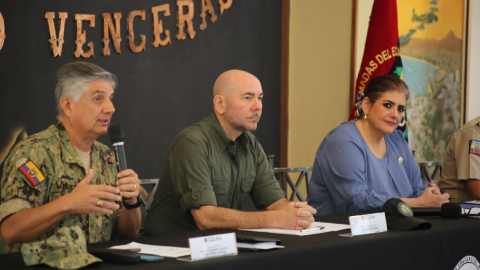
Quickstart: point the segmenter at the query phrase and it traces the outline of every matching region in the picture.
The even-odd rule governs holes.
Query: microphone
[[[445,203],[439,208],[411,208],[414,214],[414,216],[441,216],[442,218],[451,219],[457,219],[461,216],[462,210],[461,206],[459,204],[453,203]]]
[[[126,158],[124,148],[124,136],[122,128],[119,126],[112,126],[109,133],[110,139],[116,155],[117,164],[117,168],[119,172],[120,172],[127,169]]]
[[[119,126],[111,126],[110,129],[109,136],[116,156],[117,166],[118,172],[120,172],[127,169],[126,158],[124,148],[124,136],[122,128]],[[123,201],[126,201],[130,199],[130,198],[121,197]]]
[[[120,172],[127,169],[126,157],[124,147],[124,135],[123,131],[121,127],[117,125],[118,126],[112,126],[110,127],[109,136],[116,156],[118,173],[119,172]],[[145,205],[145,201],[142,195],[139,192],[139,199],[138,203],[143,202]],[[130,198],[121,197],[123,202],[130,200]]]

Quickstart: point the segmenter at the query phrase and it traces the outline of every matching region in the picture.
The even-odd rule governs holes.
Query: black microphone
[[[414,214],[414,216],[441,216],[442,218],[451,219],[457,219],[461,216],[462,210],[461,206],[459,204],[453,203],[444,203],[441,207],[431,208],[411,208]]]
[[[122,128],[119,126],[111,126],[109,134],[116,157],[117,165],[118,172],[120,172],[127,169],[126,159],[124,147],[124,136]],[[121,197],[123,201],[126,201],[130,199],[130,198]]]
[[[112,143],[113,148],[116,155],[117,164],[117,168],[119,172],[120,172],[127,169],[126,158],[124,148],[124,136],[122,128],[119,126],[112,126],[109,133],[110,139]]]

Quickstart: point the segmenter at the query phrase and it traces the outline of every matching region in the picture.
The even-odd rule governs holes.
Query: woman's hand
[[[447,193],[441,194],[437,186],[435,184],[435,187],[430,187],[426,188],[420,197],[418,197],[420,205],[420,206],[417,207],[439,207],[444,203],[448,203],[450,195]]]
[[[429,181],[428,186],[436,189],[435,190],[433,193],[437,195],[441,195],[442,194],[439,188],[435,183],[431,182],[430,183]]]
[[[448,203],[450,195],[446,193],[441,194],[439,191],[437,185],[430,187],[426,188],[420,197],[416,198],[400,198],[411,207],[439,207],[444,203]]]

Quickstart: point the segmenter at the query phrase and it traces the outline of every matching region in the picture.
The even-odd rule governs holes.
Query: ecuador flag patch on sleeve
[[[45,180],[44,176],[32,161],[30,161],[20,167],[19,170],[23,172],[25,176],[29,179],[34,186],[38,185],[40,183]]]

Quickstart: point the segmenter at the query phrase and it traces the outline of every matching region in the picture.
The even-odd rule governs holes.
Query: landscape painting
[[[408,132],[410,147],[414,150],[417,160],[432,161],[442,160],[448,143],[451,137],[463,122],[463,83],[464,28],[465,5],[464,0],[397,0],[400,50],[404,69],[404,79],[410,89],[410,97],[407,104]]]

